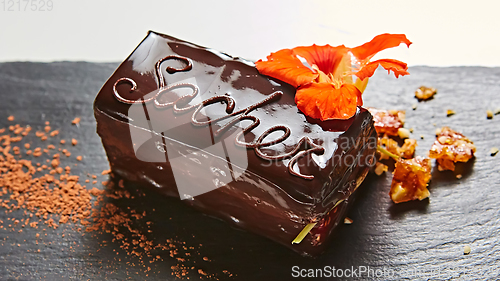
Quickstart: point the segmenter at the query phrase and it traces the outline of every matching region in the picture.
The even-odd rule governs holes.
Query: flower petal
[[[293,53],[302,57],[307,61],[310,66],[316,65],[319,69],[326,74],[334,74],[337,68],[344,57],[344,56],[348,54],[349,48],[342,45],[341,46],[333,47],[329,45],[319,46],[314,44],[314,45],[306,47],[297,47],[292,49]]]
[[[284,49],[267,56],[267,61],[260,60],[255,63],[256,67],[260,73],[283,81],[295,87],[308,84],[318,77],[318,73],[314,73],[311,69],[304,65],[293,53],[291,49]]]
[[[389,34],[385,33],[387,34],[382,34],[375,37],[369,42],[357,47],[351,49],[351,53],[360,61],[364,61],[370,58],[379,52],[386,49],[396,47],[400,45],[401,43],[405,43],[408,47],[413,43],[408,40],[404,34]]]
[[[299,109],[306,115],[313,118],[323,120],[321,121],[336,119],[348,119],[356,114],[357,105],[362,104],[360,91],[353,85],[347,84],[343,84],[338,90],[331,83],[312,83],[310,84],[299,88],[295,96],[295,101]]]
[[[364,79],[372,76],[379,65],[390,72],[391,70],[398,79],[399,75],[403,75],[402,76],[410,74],[407,71],[408,67],[406,63],[397,60],[389,59],[380,59],[382,60],[377,60],[369,63],[364,66],[357,72],[355,74],[359,79],[364,80]]]

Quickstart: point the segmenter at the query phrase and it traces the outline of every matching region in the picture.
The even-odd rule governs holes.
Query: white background
[[[422,0],[417,1],[397,0],[354,0],[346,1],[324,0],[287,0],[275,1],[267,0],[239,1],[235,0],[205,1],[186,0],[172,1],[149,0],[143,1],[52,0],[53,11],[31,11],[41,0],[20,0],[20,10],[15,0],[14,11],[7,11],[10,0],[0,0],[0,61],[15,61],[19,60],[42,61],[78,60],[98,62],[122,62],[146,35],[148,30],[153,30],[249,59],[263,58],[271,52],[300,45],[322,44],[356,46],[368,41],[376,35],[382,33],[405,33],[414,44],[408,49],[402,46],[393,50],[384,51],[378,57],[401,59],[411,65],[449,66],[466,65],[500,66],[500,32],[500,1],[492,0],[456,1]],[[28,2],[27,11],[23,8]]]

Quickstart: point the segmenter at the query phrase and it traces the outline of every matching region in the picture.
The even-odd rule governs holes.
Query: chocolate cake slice
[[[285,83],[259,74],[252,62],[155,32],[150,32],[147,36],[128,58],[119,67],[102,88],[94,103],[97,131],[101,138],[113,172],[128,180],[137,182],[168,196],[178,196],[188,204],[207,214],[217,217],[237,226],[270,238],[302,254],[315,255],[323,250],[332,231],[343,219],[346,208],[352,200],[351,196],[364,179],[374,160],[377,138],[371,115],[366,109],[359,107],[353,118],[342,121],[321,121],[307,117],[298,110],[294,102],[295,88]],[[306,225],[317,223],[300,244],[291,243]]]

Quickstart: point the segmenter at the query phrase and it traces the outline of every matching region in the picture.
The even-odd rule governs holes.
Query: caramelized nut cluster
[[[398,136],[398,130],[403,127],[405,120],[405,111],[391,110],[385,110],[372,108],[368,108],[369,112],[373,115],[374,125],[376,130],[379,135],[383,135],[386,134],[390,136]]]
[[[476,148],[472,141],[470,140],[462,134],[453,130],[448,127],[444,127],[441,129],[436,131],[436,140],[430,150],[429,155],[432,158],[437,159],[438,167],[439,171],[446,170],[455,171],[455,163],[460,162],[468,162],[473,156]]]
[[[383,136],[385,137],[379,138],[379,143],[380,145],[384,145],[387,150],[393,154],[403,158],[408,159],[412,158],[414,155],[417,144],[417,141],[414,139],[405,139],[402,147],[399,146],[397,142],[393,139],[387,137],[387,136]],[[380,158],[381,160],[390,158],[386,155],[382,154]]]
[[[390,192],[389,194],[391,198],[395,203],[399,203],[418,199],[419,201],[429,197],[429,193],[427,186],[431,178],[431,159],[418,156],[411,159],[400,159],[396,162]]]
[[[433,97],[437,92],[437,90],[435,88],[431,87],[422,86],[415,91],[415,97],[419,100],[427,100],[433,98]]]

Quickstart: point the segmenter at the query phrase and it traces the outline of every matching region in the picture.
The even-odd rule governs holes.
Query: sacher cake
[[[260,74],[252,62],[155,32],[150,32],[133,52],[118,68],[102,88],[96,98],[94,105],[98,133],[102,139],[113,173],[169,196],[178,196],[186,203],[209,215],[220,218],[239,227],[267,237],[305,255],[316,255],[323,251],[333,230],[344,218],[346,209],[352,201],[352,195],[361,184],[374,160],[377,137],[370,112],[360,106],[351,119],[322,121],[308,117],[301,113],[294,102],[295,88],[283,82]],[[300,243],[291,243],[307,225],[315,225]]]

